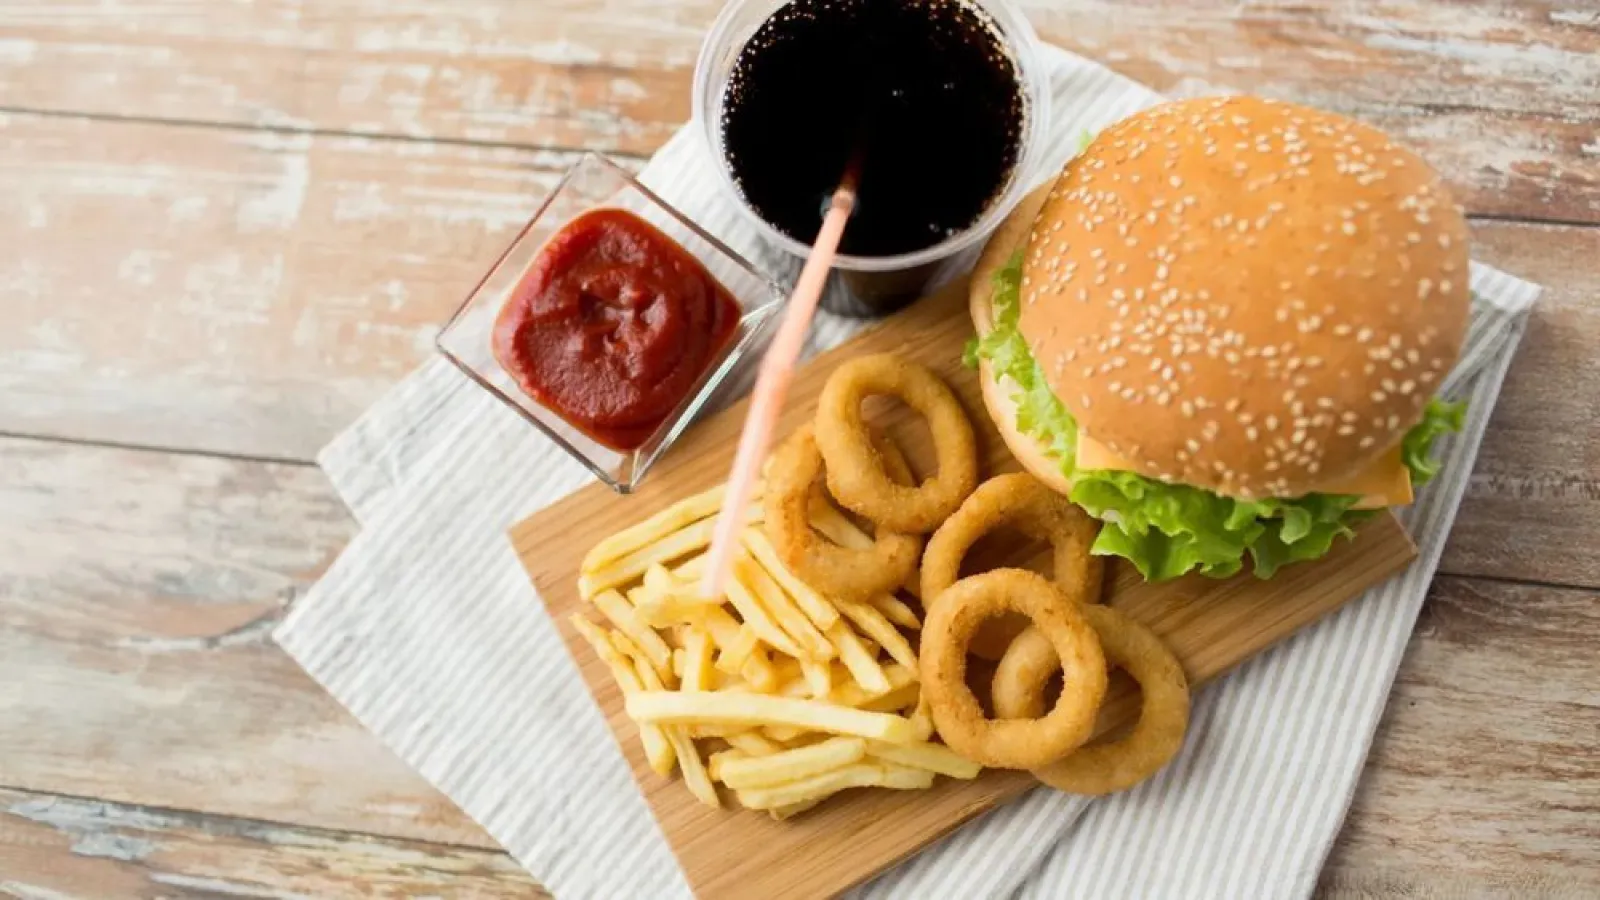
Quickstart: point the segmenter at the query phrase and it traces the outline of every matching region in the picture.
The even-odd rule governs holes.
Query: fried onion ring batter
[[[1093,604],[1100,599],[1104,567],[1101,559],[1089,554],[1099,525],[1081,509],[1025,472],[995,476],[979,486],[929,539],[922,559],[921,594],[925,606],[958,580],[962,561],[979,538],[1002,526],[1013,526],[1029,537],[1052,544],[1054,581],[1076,603]],[[985,659],[1000,660],[1012,640],[1028,626],[1025,618],[1011,614],[987,622],[972,642],[971,653]]]
[[[1129,673],[1139,684],[1143,695],[1139,720],[1130,733],[1121,739],[1083,747],[1050,764],[1032,770],[1042,783],[1071,794],[1098,795],[1124,790],[1144,781],[1163,767],[1181,748],[1189,719],[1190,697],[1187,679],[1180,663],[1162,640],[1141,623],[1115,609],[1103,606],[1082,607],[1083,615],[1094,628],[1107,661]],[[992,691],[997,714],[1008,719],[1035,719],[1044,713],[1044,689],[1049,677],[1061,669],[1053,642],[1039,628],[1029,628],[1012,643],[996,670]]]
[[[767,477],[764,498],[764,528],[783,560],[801,579],[828,597],[849,601],[863,601],[894,590],[916,569],[922,538],[877,526],[870,548],[845,547],[826,541],[812,530],[808,513],[814,487],[820,487],[825,478],[825,466],[810,426],[797,431],[774,453]],[[898,448],[887,438],[874,434],[874,453],[883,460],[891,477],[909,483],[912,475]]]
[[[1018,569],[999,569],[957,581],[928,605],[923,627],[920,666],[924,692],[939,734],[950,747],[969,760],[991,767],[1035,769],[1062,758],[1090,737],[1107,683],[1105,660],[1093,630],[1077,605],[1052,583],[1036,573]],[[1049,714],[1031,719],[989,719],[966,682],[968,644],[984,620],[1007,611],[1025,614],[1047,639],[1058,660],[1064,660],[1066,690]]]
[[[875,354],[855,358],[838,366],[830,375],[820,396],[815,422],[816,441],[826,463],[828,490],[844,507],[891,531],[927,534],[953,513],[977,484],[978,466],[976,441],[970,420],[953,391],[931,370],[891,354]],[[919,485],[912,481],[900,482],[886,467],[882,455],[876,451],[861,410],[862,400],[871,394],[896,396],[927,420],[937,457],[937,471]]]

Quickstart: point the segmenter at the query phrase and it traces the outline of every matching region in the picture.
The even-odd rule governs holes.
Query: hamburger
[[[1466,223],[1439,177],[1423,160],[1368,126],[1306,107],[1247,96],[1168,102],[1127,118],[1095,137],[1054,181],[1026,198],[992,236],[973,274],[970,309],[978,336],[968,347],[968,363],[979,367],[987,410],[1022,466],[1104,522],[1093,552],[1127,558],[1147,580],[1162,580],[1193,571],[1224,578],[1245,568],[1267,578],[1285,564],[1319,558],[1374,510],[1412,502],[1414,490],[1438,471],[1429,451],[1438,436],[1461,426],[1463,407],[1432,396],[1462,349],[1470,302]]]

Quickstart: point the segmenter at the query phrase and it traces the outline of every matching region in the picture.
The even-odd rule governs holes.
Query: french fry
[[[681,686],[685,670],[685,652],[681,649],[673,649],[671,657],[672,661],[671,668],[673,673],[678,679]]]
[[[763,694],[775,692],[779,685],[777,674],[766,649],[757,644],[741,666],[741,676],[756,690]]]
[[[645,624],[658,629],[680,624],[701,622],[712,610],[723,608],[721,599],[709,600],[689,591],[675,586],[674,589],[663,592],[646,592],[634,604],[638,618]]]
[[[722,782],[721,769],[722,765],[729,759],[739,759],[748,758],[744,753],[736,748],[730,748],[713,753],[707,760],[706,769],[709,776],[714,782]]]
[[[725,740],[735,734],[747,732],[751,730],[746,726],[715,723],[702,723],[688,726],[683,726],[691,738],[699,739],[718,738]]]
[[[707,554],[700,553],[686,559],[671,570],[671,574],[678,580],[682,582],[695,583],[702,577],[707,560]]]
[[[680,586],[680,582],[673,575],[663,564],[654,564],[647,569],[643,577],[643,587],[653,593],[659,594],[670,593]]]
[[[851,676],[860,687],[872,693],[884,693],[892,689],[882,667],[878,664],[875,653],[869,650],[847,622],[839,621],[829,628],[825,635],[834,646],[840,660],[848,670]]]
[[[933,722],[930,709],[925,695],[920,692],[917,703],[909,718],[920,741],[929,741],[936,730]]]
[[[724,740],[733,748],[748,756],[765,756],[780,752],[784,749],[782,745],[772,741],[754,730],[750,730],[725,736]]]
[[[834,544],[851,549],[869,549],[873,544],[874,540],[824,498],[816,498],[809,506],[808,510],[811,526]]]
[[[965,780],[976,778],[982,769],[980,765],[962,757],[944,745],[926,742],[904,745],[871,744],[866,751],[869,756],[887,762],[940,774],[956,779]]]
[[[766,810],[775,821],[782,821],[809,810],[820,804],[826,797],[816,799],[778,807]]]
[[[739,789],[770,787],[807,778],[857,762],[866,755],[866,741],[853,737],[836,737],[814,744],[766,756],[732,758],[725,760],[720,769],[720,780],[729,787]]]
[[[865,700],[855,707],[863,710],[878,712],[896,712],[916,702],[920,693],[920,684],[910,683],[894,689],[887,694]]]
[[[807,733],[808,729],[799,726],[783,725],[770,725],[761,729],[762,733],[771,740],[784,744],[794,741]]]
[[[842,614],[882,647],[896,662],[914,669],[918,665],[916,653],[905,638],[888,619],[871,606],[861,602],[840,600],[835,603]]]
[[[615,649],[632,662],[640,681],[646,691],[657,691],[670,690],[676,688],[676,683],[662,678],[642,649],[627,636],[618,631],[612,631],[609,635],[609,639]]]
[[[896,663],[892,663],[884,670],[886,691],[880,692],[869,691],[853,681],[837,680],[825,699],[834,705],[885,712],[898,711],[916,703],[920,692],[916,679],[916,673]],[[776,692],[783,696],[802,698],[814,696],[809,683],[802,678],[785,682]]]
[[[714,808],[721,808],[721,801],[692,741],[681,727],[669,727],[665,729],[668,740],[672,742],[685,783],[692,795],[705,804]]]
[[[934,773],[928,770],[892,764],[882,764],[880,779],[873,786],[899,790],[923,790],[932,786],[934,779]]]
[[[613,590],[607,590],[593,597],[594,604],[616,629],[641,650],[655,670],[665,678],[671,678],[671,650],[657,632],[640,620],[634,607],[627,603],[620,594]]]
[[[826,698],[832,693],[832,670],[829,663],[806,660],[800,660],[800,666],[804,680],[809,688],[811,695],[817,698]]]
[[[736,792],[739,802],[747,808],[773,810],[818,800],[850,788],[877,786],[898,789],[917,789],[932,786],[933,772],[892,765],[858,763],[831,770],[808,778],[771,787],[747,789]]]
[[[676,660],[681,658],[682,666],[679,672],[681,689],[688,691],[712,691],[712,642],[708,631],[697,628],[690,628],[684,638],[684,648],[674,654]]]
[[[816,628],[825,632],[840,620],[836,609],[816,591],[800,579],[784,565],[770,541],[760,528],[747,528],[741,536],[741,542],[750,555],[793,600],[806,617]]]
[[[781,656],[773,661],[774,669],[780,684],[803,679],[803,673],[800,661],[791,657]]]
[[[695,624],[708,632],[715,647],[720,650],[739,642],[740,623],[721,606],[707,608]]]
[[[691,523],[608,562],[592,571],[580,573],[579,592],[582,598],[589,599],[602,591],[624,585],[641,578],[652,565],[670,563],[702,549],[708,545],[717,520],[710,517]],[[754,503],[747,512],[747,521],[760,522],[762,517],[762,504]]]
[[[745,625],[752,629],[761,640],[774,649],[789,656],[798,658],[805,655],[794,641],[777,623],[751,589],[741,580],[741,572],[736,564],[732,577],[726,581],[727,599],[739,614]]]
[[[660,728],[673,750],[679,770],[683,773],[685,783],[693,796],[709,806],[720,808],[720,800],[705,770],[687,726],[673,725]],[[666,687],[658,677],[650,661],[640,649],[624,635],[613,631],[611,641],[617,649],[631,658],[640,681],[649,692],[662,692]]]
[[[731,675],[742,675],[745,662],[759,646],[759,639],[754,630],[747,625],[737,625],[735,635],[726,642],[719,642],[722,648],[714,664],[717,669]]]
[[[733,562],[734,579],[743,583],[776,623],[801,651],[790,655],[802,659],[827,660],[836,655],[833,647],[766,570],[761,567],[752,556],[742,554]]]
[[[786,727],[861,737],[896,744],[912,742],[913,736],[909,721],[897,715],[843,708],[819,701],[740,693],[694,693],[647,691],[625,697],[627,713],[637,721],[666,725],[689,724],[704,722]]]
[[[625,657],[615,649],[607,635],[601,628],[582,616],[575,614],[568,619],[578,634],[582,636],[608,668],[625,697],[642,693],[644,689],[635,669]],[[640,740],[647,762],[652,770],[663,776],[672,774],[676,757],[676,751],[661,727],[636,721]]]
[[[659,541],[663,538],[687,526],[716,514],[720,509],[726,490],[726,485],[719,486],[680,501],[653,515],[598,542],[585,556],[580,565],[580,573],[591,574],[601,570],[607,565]]]
[[[894,595],[884,594],[870,599],[869,604],[881,614],[895,625],[913,630],[920,629],[922,623],[913,609]]]

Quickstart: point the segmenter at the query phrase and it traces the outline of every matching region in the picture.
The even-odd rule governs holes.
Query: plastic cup
[[[989,208],[969,228],[921,250],[892,256],[838,256],[821,306],[832,313],[856,317],[877,317],[901,308],[971,267],[982,242],[1029,189],[1027,174],[1038,169],[1049,127],[1049,79],[1040,59],[1038,37],[1021,11],[1008,0],[962,0],[987,15],[1016,66],[1024,102],[1024,120],[1017,159]],[[720,124],[725,87],[741,50],[763,23],[790,0],[732,0],[720,13],[702,45],[695,70],[693,90],[693,129],[713,161],[722,189],[732,196],[742,216],[767,242],[799,260],[811,250],[765,221],[746,203],[735,182],[723,148]]]

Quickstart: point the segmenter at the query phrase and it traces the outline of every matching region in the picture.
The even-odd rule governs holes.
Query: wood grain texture
[[[0,398],[0,431],[305,459],[430,352],[436,326],[473,285],[573,158],[571,154],[127,123],[0,113],[0,197],[14,214],[0,218]]]
[[[326,898],[411,897],[538,898],[548,896],[512,860],[499,851],[411,842],[47,794],[0,789],[0,896],[32,900],[75,898],[175,897]]]
[[[512,528],[516,549],[611,728],[692,888],[703,898],[761,896],[804,898],[831,897],[873,876],[969,820],[1022,793],[1035,783],[1026,772],[990,770],[973,781],[943,780],[929,791],[864,791],[825,805],[793,820],[778,823],[758,813],[710,809],[693,798],[678,782],[651,772],[609,670],[567,622],[571,613],[589,613],[576,594],[580,560],[597,541],[725,479],[743,423],[746,403],[739,403],[688,431],[635,495],[620,496],[597,484],[576,492]],[[1265,583],[1248,575],[1220,582],[1196,576],[1158,585],[1124,577],[1110,602],[1150,626],[1167,641],[1195,686],[1202,685],[1387,578],[1415,557],[1416,549],[1387,511],[1316,564],[1289,567]],[[1018,468],[983,409],[977,377],[958,362],[969,331],[966,284],[959,281],[860,336],[804,364],[793,378],[776,433],[785,435],[812,417],[823,383],[838,362],[867,353],[894,352],[934,368],[959,395],[978,431],[982,470],[990,474]],[[874,405],[872,421],[898,437],[914,470],[925,474],[935,466],[929,441],[915,439],[925,428],[902,406]],[[1133,707],[1108,702],[1101,731],[1123,724]]]
[[[1368,897],[1429,897],[1428,887],[1454,887],[1456,897],[1591,897],[1600,895],[1600,667],[1594,648],[1600,629],[1600,593],[1454,578],[1437,579],[1417,625],[1346,825],[1324,872],[1324,885],[1349,890],[1364,887]]]
[[[270,631],[294,598],[318,576],[355,529],[320,473],[309,468],[0,438],[0,702],[0,786],[447,842],[493,846],[475,825],[379,744],[270,641]]]
[[[1506,379],[1442,562],[1442,571],[1600,587],[1600,374],[1600,230],[1479,222],[1474,228],[1474,250],[1480,259],[1547,285]]]
[[[612,0],[600,8],[584,0],[422,0],[400,5],[374,0],[305,4],[297,0],[252,0],[224,5],[188,0],[152,6],[128,1],[68,6],[39,1],[11,4],[0,32],[0,105],[109,114],[648,153],[689,115],[692,61],[720,0]],[[1024,5],[1046,39],[1110,65],[1163,91],[1250,90],[1365,117],[1414,145],[1443,168],[1472,210],[1486,213],[1600,222],[1600,154],[1592,148],[1600,115],[1600,28],[1581,0],[1538,2],[1388,0],[1236,3],[1231,0],[1032,0]]]

